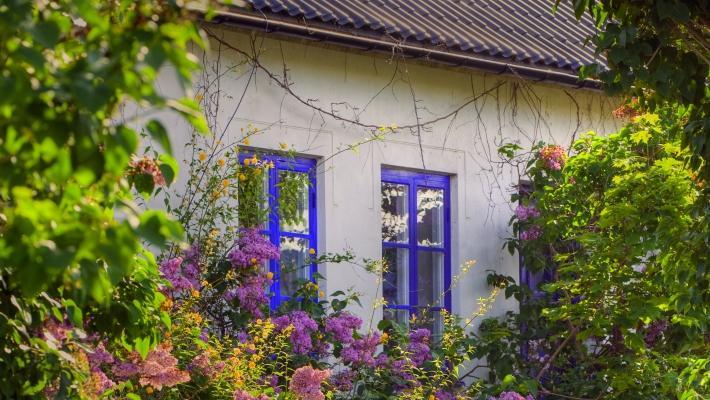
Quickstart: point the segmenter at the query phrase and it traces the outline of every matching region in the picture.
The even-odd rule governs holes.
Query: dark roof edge
[[[511,63],[458,52],[450,52],[404,43],[398,43],[373,37],[362,36],[314,26],[308,26],[275,18],[268,18],[267,15],[221,10],[216,12],[210,23],[230,25],[250,29],[256,29],[314,40],[319,40],[364,50],[372,50],[389,53],[396,49],[403,51],[407,56],[418,57],[452,66],[468,67],[491,73],[518,77],[537,82],[550,82],[576,88],[583,88],[595,90],[601,90],[601,84],[598,80],[587,79],[581,80],[576,74],[544,68]]]

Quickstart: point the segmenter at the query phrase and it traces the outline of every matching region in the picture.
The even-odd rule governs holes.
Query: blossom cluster
[[[491,398],[493,400],[534,400],[534,398],[530,395],[524,396],[516,392],[511,391],[507,391],[499,394],[497,397]]]
[[[520,221],[525,221],[532,218],[536,218],[540,216],[540,211],[534,206],[529,206],[519,205],[516,207],[515,214],[516,218]]]
[[[273,323],[278,331],[283,331],[289,326],[293,327],[293,331],[291,335],[291,342],[293,350],[296,354],[308,354],[313,348],[313,343],[311,335],[319,328],[317,323],[305,312],[300,310],[273,319]]]
[[[537,225],[533,225],[528,228],[528,229],[521,231],[519,236],[521,241],[529,241],[538,239],[542,234],[542,229]]]
[[[248,228],[242,230],[235,244],[235,248],[226,256],[234,268],[245,267],[251,267],[259,265],[268,260],[278,260],[280,255],[277,247],[273,245],[270,241],[261,234],[257,228]]]
[[[155,159],[146,156],[139,158],[134,157],[129,164],[129,168],[127,172],[127,176],[147,175],[152,178],[154,185],[159,186],[166,184],[166,180]]]
[[[561,146],[555,145],[549,145],[542,148],[539,153],[539,156],[542,161],[543,165],[547,168],[554,171],[559,171],[564,167],[566,160],[567,156],[565,150]]]
[[[330,375],[330,370],[319,370],[315,369],[310,366],[304,366],[297,369],[294,373],[290,382],[289,389],[295,393],[300,400],[324,400],[325,396],[321,390],[321,385]]]

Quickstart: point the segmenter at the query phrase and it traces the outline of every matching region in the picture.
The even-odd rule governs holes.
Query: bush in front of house
[[[665,108],[660,114],[644,113],[634,101],[622,115],[630,117],[629,124],[611,135],[586,134],[575,141],[568,154],[562,147],[541,143],[526,154],[534,155],[523,163],[531,185],[512,197],[518,205],[510,222],[515,236],[507,242],[511,251],[518,251],[527,270],[533,274],[531,287],[500,275],[492,275],[490,280],[506,285],[505,294],[521,301],[520,313],[510,312],[504,319],[489,319],[482,323],[478,356],[486,356],[491,368],[490,381],[501,388],[525,388],[549,397],[624,399],[646,397],[661,399],[701,399],[710,395],[708,328],[710,297],[707,268],[709,227],[708,220],[707,184],[689,164],[690,153],[682,148],[678,132],[688,113],[681,107]],[[514,154],[521,148],[509,144],[500,150],[516,162],[522,160]]]

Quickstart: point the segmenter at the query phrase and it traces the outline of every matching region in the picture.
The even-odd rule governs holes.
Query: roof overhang
[[[375,51],[390,54],[396,52],[408,57],[449,66],[471,68],[489,73],[516,77],[537,82],[546,82],[564,85],[569,87],[601,90],[600,81],[589,79],[581,79],[574,72],[510,62],[479,55],[430,47],[419,43],[407,43],[383,36],[368,35],[353,29],[339,28],[333,25],[299,21],[299,19],[259,13],[236,7],[227,10],[218,10],[209,22],[214,24],[232,26],[252,30],[334,44],[364,51]]]

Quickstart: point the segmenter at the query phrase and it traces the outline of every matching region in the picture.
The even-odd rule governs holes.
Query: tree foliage
[[[78,337],[90,333],[111,338],[129,348],[137,348],[144,354],[155,341],[161,325],[170,321],[159,308],[164,296],[156,288],[160,281],[154,257],[142,247],[145,242],[158,247],[181,238],[182,228],[159,211],[140,212],[132,203],[129,181],[124,178],[140,140],[136,125],[170,153],[166,130],[157,119],[144,124],[118,121],[116,114],[130,103],[150,110],[169,108],[183,115],[200,130],[206,126],[195,104],[191,100],[166,98],[156,91],[154,81],[160,68],[170,63],[184,85],[198,64],[187,50],[188,43],[204,43],[188,12],[171,1],[100,1],[82,0],[57,2],[9,0],[0,7],[0,169],[0,341],[4,355],[0,361],[0,392],[3,397],[38,396],[47,385],[57,383],[63,396],[74,391],[72,371],[65,370],[62,363],[72,356],[57,345],[51,327],[70,326],[68,335]],[[155,166],[169,179],[175,176],[175,161],[166,153]]]
[[[710,5],[704,0],[654,0],[632,1],[600,0],[571,0],[578,19],[586,12],[593,18],[599,30],[591,39],[598,53],[606,57],[607,66],[593,65],[583,69],[583,74],[600,78],[610,94],[624,94],[637,97],[650,112],[675,104],[687,109],[687,115],[677,123],[682,129],[682,145],[691,149],[687,159],[694,169],[703,171],[706,178],[710,175],[710,168],[707,161],[710,157],[710,90],[708,86],[708,79],[710,60]]]
[[[605,137],[590,133],[575,142],[568,158],[554,146],[538,146],[527,172],[533,181],[530,194],[514,197],[521,202],[511,222],[517,237],[510,240],[511,250],[519,250],[527,269],[545,278],[539,287],[517,286],[511,278],[492,276],[493,280],[508,282],[506,294],[522,301],[520,314],[511,313],[507,322],[488,321],[483,328],[484,352],[493,366],[494,379],[517,374],[521,383],[542,392],[585,398],[621,399],[642,396],[667,399],[682,398],[703,398],[710,390],[707,374],[709,345],[707,341],[710,292],[707,265],[709,228],[705,216],[697,213],[704,183],[685,163],[687,153],[669,132],[681,116],[670,112],[664,115],[642,114],[618,132]],[[516,348],[526,350],[522,358],[515,354]]]

